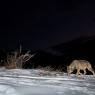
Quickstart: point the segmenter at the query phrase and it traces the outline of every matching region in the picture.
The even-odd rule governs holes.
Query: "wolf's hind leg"
[[[87,69],[93,73],[94,76],[95,74],[95,73],[93,69],[92,68],[89,68]]]

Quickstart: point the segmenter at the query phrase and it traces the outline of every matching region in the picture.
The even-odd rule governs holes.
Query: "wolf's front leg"
[[[80,69],[77,69],[77,71],[76,76],[79,77],[80,71]]]

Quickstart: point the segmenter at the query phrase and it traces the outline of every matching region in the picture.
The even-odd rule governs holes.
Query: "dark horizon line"
[[[58,45],[62,44],[66,44],[71,42],[74,41],[82,39],[87,39],[85,38],[90,39],[91,39],[95,38],[95,35],[87,36],[83,35],[83,36],[78,37],[71,40],[67,41],[54,45],[44,48],[40,48],[36,49],[28,48],[32,50],[31,51],[41,50],[45,50]],[[5,47],[0,47],[0,50],[19,50],[20,46],[21,44],[22,48],[23,51],[29,50],[24,48],[23,47],[23,46],[20,42],[19,47],[15,48],[6,47],[4,46]]]

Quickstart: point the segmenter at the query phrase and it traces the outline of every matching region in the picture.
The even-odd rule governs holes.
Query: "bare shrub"
[[[5,61],[5,67],[11,69],[16,69],[24,67],[23,66],[23,63],[24,65],[26,61],[31,60],[29,59],[35,55],[31,55],[29,51],[24,54],[21,54],[21,49],[20,47],[20,51],[16,51],[12,53],[7,55],[7,57]]]

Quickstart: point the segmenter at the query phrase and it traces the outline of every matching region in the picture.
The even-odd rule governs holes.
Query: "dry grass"
[[[54,69],[50,66],[43,67],[39,66],[36,68],[41,70],[48,71],[52,71]]]
[[[8,54],[6,59],[5,62],[5,67],[11,69],[13,69],[16,68],[14,69],[18,68],[16,61],[17,57],[17,53],[16,52],[13,54]]]
[[[55,69],[55,67],[48,66],[44,67],[38,66],[37,70],[38,69],[42,70],[41,71],[39,74],[42,76],[49,76],[47,75],[51,76],[50,75],[56,76],[58,74],[62,74],[62,76],[64,72],[62,71],[63,69],[64,68],[60,66],[58,69]]]

